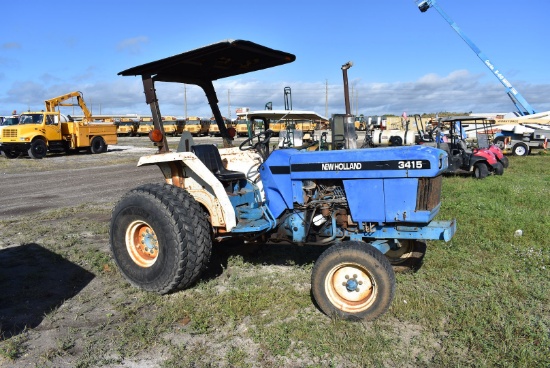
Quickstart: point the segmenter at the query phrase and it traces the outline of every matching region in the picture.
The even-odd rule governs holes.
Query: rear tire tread
[[[208,222],[204,216],[196,215],[203,212],[200,206],[185,190],[168,184],[146,184],[132,190],[122,197],[113,210],[111,225],[111,247],[116,262],[125,277],[134,285],[147,290],[165,294],[191,286],[198,278],[208,262],[211,251],[211,243]],[[163,224],[154,232],[167,234],[168,244],[161,245],[161,247],[175,247],[177,262],[166,262],[165,266],[173,268],[169,271],[170,280],[158,280],[151,282],[143,282],[136,280],[125,274],[124,270],[115,254],[117,250],[113,245],[117,230],[116,221],[121,212],[128,208],[135,207],[135,201],[139,198],[139,202],[156,202],[157,209],[161,212],[161,220]],[[124,249],[118,251],[128,252]]]

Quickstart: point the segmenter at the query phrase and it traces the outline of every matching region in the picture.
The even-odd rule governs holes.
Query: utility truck
[[[2,129],[0,134],[0,150],[3,156],[10,158],[15,158],[27,153],[32,159],[41,159],[46,156],[47,152],[68,152],[74,150],[86,149],[92,153],[99,153],[106,152],[108,144],[117,144],[117,127],[112,123],[94,122],[90,112],[87,108],[81,92],[73,92],[45,101],[46,110],[38,112],[24,112],[19,115],[19,124]],[[77,97],[78,106],[82,109],[84,116],[83,121],[75,122],[55,109],[60,106],[74,106],[63,101]]]
[[[511,151],[513,155],[520,156],[528,155],[532,149],[547,149],[550,138],[550,125],[548,125],[549,119],[508,119],[500,121],[508,124],[498,126],[499,131],[494,137],[493,141],[500,149]]]
[[[323,313],[351,320],[372,320],[387,312],[394,296],[396,279],[393,266],[419,266],[427,240],[450,240],[456,231],[456,221],[435,220],[441,205],[442,174],[448,167],[448,155],[441,149],[423,146],[326,151],[312,151],[284,148],[270,151],[271,130],[267,119],[265,130],[248,138],[236,148],[221,115],[212,81],[293,62],[295,55],[242,40],[228,40],[121,71],[118,75],[142,77],[146,102],[151,107],[155,130],[149,136],[159,150],[156,154],[141,157],[137,166],[157,165],[165,180],[163,184],[144,184],[124,194],[113,209],[110,227],[110,246],[115,263],[130,283],[145,290],[164,294],[191,287],[199,278],[208,263],[213,241],[223,246],[225,241],[291,243],[297,245],[316,245],[327,248],[315,263],[311,278],[312,295]],[[169,149],[163,127],[155,86],[156,82],[175,82],[199,85],[204,90],[224,143],[223,149],[211,144],[195,144],[190,133],[183,134],[176,152]]]

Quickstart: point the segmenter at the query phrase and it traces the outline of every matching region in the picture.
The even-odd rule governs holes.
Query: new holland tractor
[[[119,73],[123,76],[141,76],[154,121],[154,129],[149,136],[158,149],[158,153],[140,158],[137,166],[158,165],[166,183],[142,185],[126,193],[114,207],[111,220],[110,241],[113,257],[125,278],[132,284],[145,290],[164,294],[191,287],[208,264],[213,242],[229,239],[245,242],[284,242],[299,245],[316,245],[326,248],[314,265],[311,281],[312,295],[324,314],[352,320],[373,320],[387,311],[393,299],[395,287],[394,268],[411,261],[411,257],[424,248],[426,240],[450,240],[456,231],[456,221],[434,221],[441,205],[442,173],[447,169],[448,158],[445,152],[436,148],[416,146],[364,150],[312,151],[284,148],[269,151],[271,132],[267,126],[265,131],[247,139],[238,147],[234,147],[218,106],[213,81],[219,79],[289,63],[295,60],[295,55],[242,40],[228,40],[128,69]],[[226,147],[193,143],[193,138],[183,135],[176,151],[170,151],[165,137],[155,87],[155,82],[174,82],[196,84],[204,89]]]

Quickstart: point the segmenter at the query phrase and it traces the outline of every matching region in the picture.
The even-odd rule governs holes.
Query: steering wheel
[[[247,139],[240,144],[239,149],[243,151],[251,150],[253,149],[257,150],[264,160],[266,159],[269,154],[269,140],[273,134],[272,130],[268,129],[252,136]],[[253,143],[255,139],[257,142]]]
[[[268,129],[252,136],[247,139],[240,144],[239,149],[243,151],[254,149],[258,149],[261,145],[262,146],[268,145],[270,139],[273,134],[272,130]],[[256,139],[257,139],[256,143],[251,143]]]

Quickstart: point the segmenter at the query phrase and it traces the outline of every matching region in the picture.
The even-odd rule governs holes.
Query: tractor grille
[[[431,210],[439,204],[441,199],[442,177],[440,174],[439,176],[432,178],[419,178],[417,196],[416,211]]]
[[[2,137],[5,138],[17,138],[17,129],[11,129],[5,128],[3,129],[2,130]]]

